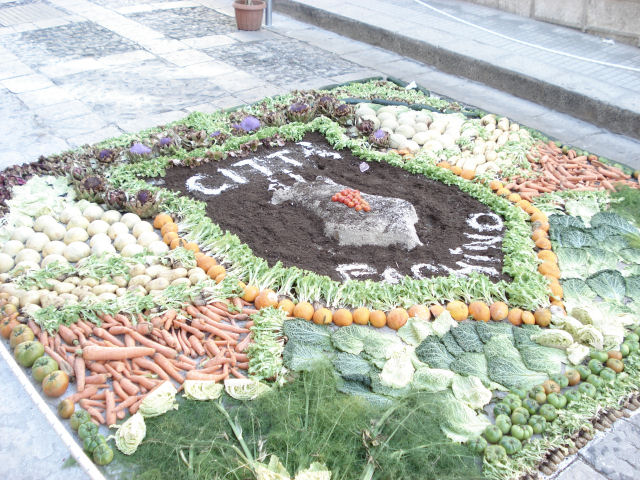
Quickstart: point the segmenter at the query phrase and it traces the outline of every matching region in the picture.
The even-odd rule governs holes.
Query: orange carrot
[[[135,341],[130,335],[126,334],[125,336],[124,334],[124,340],[125,346],[129,347],[133,347],[136,346],[136,342]]]
[[[100,424],[104,425],[105,424],[105,420],[103,415],[95,407],[91,407],[89,406],[87,407],[83,407],[90,415],[93,419],[97,420]]]
[[[125,377],[108,364],[107,363],[106,367],[110,372],[115,381],[117,381],[125,392],[129,395],[136,395],[140,390],[140,388],[132,382],[132,381]]]
[[[176,318],[177,314],[176,310],[170,309],[163,315],[164,327],[165,330],[169,330],[171,328],[173,320]]]
[[[161,378],[165,380],[169,380],[168,372],[165,372],[159,365],[148,359],[144,358],[137,358],[133,360],[133,363],[142,368],[152,372],[156,374]]]
[[[162,353],[165,357],[174,358],[177,356],[177,352],[171,348],[160,344],[142,335],[133,329],[125,327],[112,327],[109,332],[116,335],[121,334],[125,334],[129,335],[139,343],[157,352]],[[145,354],[146,355],[152,355],[154,352]],[[142,347],[128,347],[131,348],[144,348]]]
[[[159,380],[156,380],[150,379],[146,377],[137,375],[131,375],[129,379],[140,386],[145,388],[149,390],[153,389],[156,385],[158,381]]]
[[[93,326],[89,325],[85,320],[79,320],[76,325],[82,330],[84,335],[86,336],[90,336],[91,335],[93,330]]]
[[[47,346],[44,347],[45,352],[57,362],[59,366],[60,370],[64,371],[67,375],[72,376],[76,374],[73,369],[67,360],[63,357],[57,353],[51,348]]]
[[[106,347],[88,346],[83,349],[82,355],[85,360],[98,360],[102,361],[119,360],[130,358],[134,358],[153,355],[155,352],[154,348],[144,347],[126,347],[122,348],[116,347]]]
[[[76,384],[78,392],[82,392],[85,387],[85,371],[86,369],[84,359],[81,357],[76,357],[74,366],[75,368]]]
[[[136,325],[135,330],[142,335],[150,335],[153,331],[153,325],[149,322],[143,321],[141,322],[140,322]]]
[[[132,396],[125,399],[115,407],[116,412],[122,411],[129,407],[138,401],[138,397],[136,396]]]
[[[172,336],[170,332],[166,330],[160,330],[160,332],[164,340],[167,345],[168,346],[177,350],[178,350],[179,346],[179,344],[176,338]],[[180,349],[181,351],[181,346]]]
[[[153,359],[157,365],[158,365],[170,376],[179,383],[183,383],[184,379],[173,366],[169,360],[160,353],[156,353],[153,357]]]
[[[231,374],[235,376],[237,378],[245,378],[247,377],[235,368],[231,368],[230,370]]]
[[[124,315],[120,314],[116,314],[114,318],[118,322],[124,326],[129,328],[133,327],[129,319]]]
[[[35,336],[39,336],[41,332],[41,330],[39,326],[32,320],[34,319],[29,318],[28,322],[27,320],[27,325],[33,332]]]
[[[122,399],[126,399],[130,397],[130,396],[122,387],[118,381],[114,379],[112,382],[114,392]]]
[[[93,372],[100,374],[107,374],[108,372],[105,367],[103,363],[93,361],[89,362],[86,362],[86,364],[87,368]]]
[[[237,344],[235,350],[238,352],[244,352],[245,350],[248,346],[251,341],[251,334],[249,334]]]
[[[204,347],[198,338],[194,335],[190,335],[188,339],[192,347],[200,357],[206,354]]]
[[[95,395],[98,391],[97,386],[91,385],[86,388],[81,392],[75,393],[66,398],[75,403],[82,399],[91,397]]]
[[[78,340],[77,335],[68,327],[64,325],[59,325],[58,333],[63,340],[70,345],[77,344]]]
[[[105,374],[93,374],[95,375],[90,375],[85,377],[85,385],[98,384],[103,384],[107,382],[108,376]]]
[[[223,373],[221,374],[212,374],[202,373],[197,370],[193,370],[186,373],[186,379],[191,380],[201,380],[216,381],[221,381],[228,377],[228,374]]]
[[[116,420],[115,401],[113,391],[109,390],[106,390],[106,396],[105,400],[106,402],[105,417],[107,426],[110,426],[116,424]]]
[[[236,366],[236,368],[243,370],[248,370],[249,366],[249,362],[239,362]]]
[[[108,341],[117,346],[121,347],[125,347],[125,344],[105,329],[96,326],[93,330],[93,334],[98,337]]]

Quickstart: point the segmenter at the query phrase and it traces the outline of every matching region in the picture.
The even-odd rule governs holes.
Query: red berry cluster
[[[334,202],[338,202],[342,203],[350,208],[354,208],[356,211],[360,211],[369,212],[370,208],[369,204],[362,198],[359,190],[349,189],[347,188],[336,194],[332,196],[331,200]]]

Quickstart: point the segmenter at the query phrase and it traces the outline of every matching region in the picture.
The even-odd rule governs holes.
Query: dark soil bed
[[[359,167],[362,162],[347,150],[340,151],[341,159],[303,150],[299,144],[289,144],[279,149],[260,148],[255,154],[241,158],[231,158],[197,168],[175,167],[167,171],[164,186],[207,202],[207,211],[214,222],[233,233],[250,246],[254,254],[267,260],[271,266],[279,260],[286,266],[295,266],[340,280],[345,278],[335,269],[341,264],[367,264],[370,273],[357,275],[354,270],[349,276],[355,278],[381,280],[386,269],[394,269],[401,275],[417,276],[411,270],[416,264],[428,264],[417,275],[424,277],[447,275],[462,268],[461,263],[493,268],[502,273],[501,239],[488,249],[466,248],[481,235],[503,236],[503,228],[485,232],[474,230],[467,221],[470,215],[491,212],[486,206],[457,189],[384,163],[369,163],[369,169],[363,173]],[[321,219],[304,208],[290,204],[271,205],[271,199],[275,181],[285,186],[293,184],[292,172],[310,182],[320,175],[368,194],[400,198],[412,203],[420,219],[416,226],[416,231],[423,245],[407,251],[397,247],[342,247],[333,239],[325,236]],[[259,159],[286,149],[288,158],[300,161],[303,165],[289,169],[269,167],[273,173],[269,176],[244,166],[241,175],[247,183],[232,183],[229,170],[238,172],[237,162],[253,158]],[[210,182],[216,188],[225,181],[234,185],[214,196],[187,188],[187,181],[195,175],[202,175],[201,183]],[[304,139],[318,149],[332,150],[321,134],[308,134]],[[509,279],[504,274],[492,275],[492,280]]]

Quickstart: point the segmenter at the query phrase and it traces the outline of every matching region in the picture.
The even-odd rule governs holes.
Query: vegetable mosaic
[[[208,114],[194,113],[182,121],[4,171],[0,264],[1,335],[47,397],[60,398],[58,410],[96,464],[130,464],[135,476],[152,469],[161,478],[351,479],[414,478],[524,478],[538,470],[547,473],[628,409],[637,409],[640,380],[640,234],[638,174],[596,155],[557,143],[515,122],[388,82],[374,81],[270,98],[239,109]],[[372,162],[381,162],[453,186],[485,204],[504,224],[502,273],[511,279],[497,281],[480,272],[376,282],[356,279],[340,282],[294,266],[270,265],[232,233],[219,228],[203,202],[158,186],[174,166],[194,168],[230,157],[249,157],[259,149],[279,149],[311,132],[320,132],[335,150],[348,149],[360,159],[363,174]],[[342,203],[352,215],[374,215],[377,197],[352,188],[334,188],[324,201]],[[188,430],[196,419],[203,428]]]

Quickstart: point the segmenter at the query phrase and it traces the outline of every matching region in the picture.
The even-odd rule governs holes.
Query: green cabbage
[[[579,278],[572,278],[568,279],[563,279],[561,283],[563,288],[563,291],[565,299],[581,300],[594,298],[596,294],[589,286],[585,281]]]
[[[534,371],[541,372],[551,375],[562,373],[562,364],[567,362],[567,357],[564,351],[556,348],[546,347],[534,343],[519,347],[519,351],[525,365],[529,369]]]
[[[430,325],[433,331],[438,337],[442,337],[453,328],[458,327],[458,322],[455,321],[447,310],[444,310]]]
[[[131,455],[136,452],[138,447],[146,435],[146,427],[143,416],[139,411],[121,425],[117,426],[117,430],[115,434],[115,445],[124,455]]]
[[[470,321],[467,321],[460,323],[458,327],[450,331],[457,343],[465,352],[482,353],[483,351],[483,344],[478,335],[474,324]]]
[[[397,331],[397,335],[406,343],[410,345],[417,346],[428,336],[434,333],[428,321],[417,317],[412,317],[408,319],[406,324]]]
[[[406,351],[397,351],[392,353],[390,357],[385,364],[380,375],[380,379],[382,384],[387,387],[400,389],[405,387],[411,383],[415,369],[412,362],[411,353]]]
[[[352,324],[338,329],[331,335],[331,340],[334,346],[341,351],[357,355],[361,353],[364,347],[365,339],[367,335],[367,328],[359,325]]]
[[[569,362],[574,365],[578,365],[582,363],[588,356],[590,352],[589,347],[582,345],[578,343],[574,343],[568,347],[566,351]]]
[[[544,346],[565,349],[571,345],[574,341],[572,335],[568,332],[558,329],[548,329],[542,331],[539,333],[532,335],[531,339],[537,343]]]
[[[369,385],[370,381],[371,365],[365,360],[359,356],[343,352],[338,352],[333,361],[334,367],[344,380],[360,382]]]
[[[621,273],[615,270],[603,270],[593,275],[587,279],[587,284],[597,295],[606,300],[613,300],[618,302],[622,302],[626,293],[626,287],[624,278]]]
[[[284,335],[291,341],[297,343],[311,345],[317,348],[328,350],[332,350],[331,336],[331,332],[325,325],[318,325],[311,322],[300,319],[292,319],[284,322]]]
[[[253,400],[261,395],[270,391],[271,387],[255,379],[237,378],[233,378],[224,380],[224,387],[227,394],[233,398],[240,400]]]
[[[459,400],[451,393],[446,392],[435,395],[435,408],[440,419],[440,427],[443,432],[450,439],[455,442],[464,443],[470,439],[481,435],[487,426],[491,424],[488,418],[484,415],[479,415],[471,408],[463,402]]]
[[[596,227],[602,225],[606,225],[616,229],[623,233],[630,233],[634,234],[638,233],[638,229],[629,222],[629,221],[617,214],[612,212],[599,212],[591,218],[591,227]]]
[[[161,415],[172,409],[178,409],[178,404],[174,402],[177,391],[170,381],[165,381],[164,383],[146,396],[140,405],[139,412],[145,417],[153,417]]]
[[[294,480],[331,480],[331,472],[327,469],[326,465],[315,462],[310,465],[308,469],[301,471],[297,473]]]
[[[523,388],[527,390],[547,379],[547,375],[528,369],[524,363],[518,351],[507,336],[501,335],[494,335],[485,345],[485,354],[487,361],[488,376],[493,381],[510,389],[519,388]]]
[[[491,401],[492,396],[492,392],[484,386],[479,378],[472,376],[468,376],[455,375],[452,381],[451,387],[454,395],[456,398],[475,410],[481,409]]]
[[[211,380],[187,380],[183,383],[184,391],[184,397],[193,400],[198,400],[202,401],[209,400],[214,400],[220,397],[224,388],[222,384]]]
[[[599,202],[593,198],[584,198],[579,200],[569,199],[565,201],[565,210],[569,216],[578,217],[586,224],[588,224],[591,218],[600,211]]]
[[[412,385],[413,389],[433,393],[447,390],[451,384],[454,377],[455,377],[455,373],[446,369],[432,369],[428,367],[420,367],[415,372],[413,376]]]
[[[455,359],[446,349],[442,344],[435,339],[431,339],[431,337],[428,337],[416,348],[415,353],[419,360],[432,368],[449,369],[449,366]]]
[[[588,256],[588,274],[591,275],[598,273],[600,271],[610,269],[617,269],[618,267],[619,259],[617,253],[612,252],[599,248],[589,248],[586,249]]]

